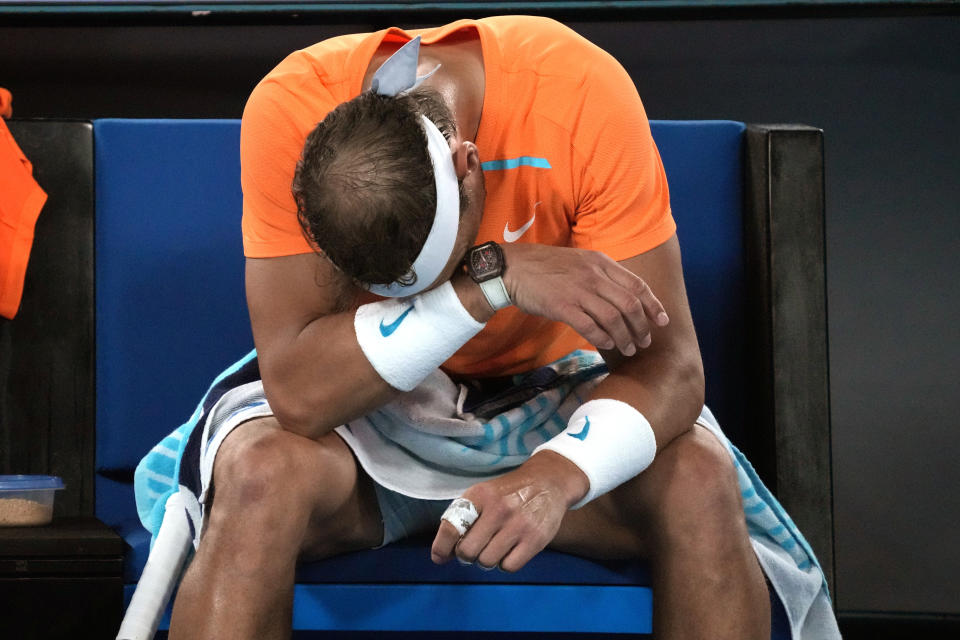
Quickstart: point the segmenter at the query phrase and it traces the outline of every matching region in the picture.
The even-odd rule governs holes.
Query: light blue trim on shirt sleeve
[[[489,161],[481,163],[481,166],[484,171],[505,170],[515,169],[521,166],[529,166],[535,168],[548,169],[552,168],[548,160],[545,158],[526,156],[522,156],[517,158],[505,159]]]

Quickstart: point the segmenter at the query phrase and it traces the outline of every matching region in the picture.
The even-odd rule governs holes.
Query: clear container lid
[[[37,475],[0,475],[0,491],[52,490],[63,489],[64,484],[61,478],[57,476]]]

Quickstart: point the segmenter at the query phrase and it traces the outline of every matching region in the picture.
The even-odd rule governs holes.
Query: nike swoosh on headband
[[[534,214],[525,224],[515,231],[509,230],[509,223],[505,224],[503,235],[504,241],[510,243],[516,242],[532,225],[536,216],[536,207],[542,202],[538,201],[534,206]]]
[[[396,319],[392,322],[385,325],[383,320],[381,320],[379,327],[380,332],[383,337],[388,337],[394,333],[410,312],[414,309],[414,305],[410,303],[410,306]]]
[[[586,438],[589,431],[590,425],[589,417],[586,417],[585,423],[581,431],[575,434],[573,433],[568,433],[569,436],[578,439],[582,441]]]

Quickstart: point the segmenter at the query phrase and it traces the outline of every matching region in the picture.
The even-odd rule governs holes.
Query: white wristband
[[[377,372],[392,387],[404,391],[411,391],[485,326],[473,318],[462,304],[449,281],[431,290],[409,298],[384,300],[359,306],[355,315],[354,324],[358,342],[364,354]]]
[[[571,508],[576,509],[634,477],[647,468],[652,462],[656,453],[656,442],[654,432],[644,415],[626,403],[612,399],[596,399],[584,403],[571,415],[566,429],[534,450],[533,455],[542,450],[553,451],[565,457],[579,467],[588,478],[590,485],[587,495]]]

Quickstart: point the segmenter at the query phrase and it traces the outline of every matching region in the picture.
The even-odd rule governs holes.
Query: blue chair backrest
[[[653,121],[651,126],[668,178],[673,214],[677,223],[686,287],[704,364],[706,383],[706,400],[728,437],[735,443],[743,443],[745,392],[744,352],[745,342],[745,262],[743,242],[744,196],[743,142],[745,127],[744,123],[727,121]]]
[[[240,227],[239,120],[95,120],[96,186],[96,388],[97,472],[111,477],[131,471],[148,449],[188,418],[214,376],[253,347],[243,289],[243,259]],[[743,413],[743,293],[741,123],[717,121],[689,122],[652,122],[653,132],[667,171],[674,215],[677,221],[688,293],[705,363],[708,402],[729,435],[737,442]],[[132,491],[123,498],[103,499],[98,487],[97,515],[109,524],[134,514]]]

